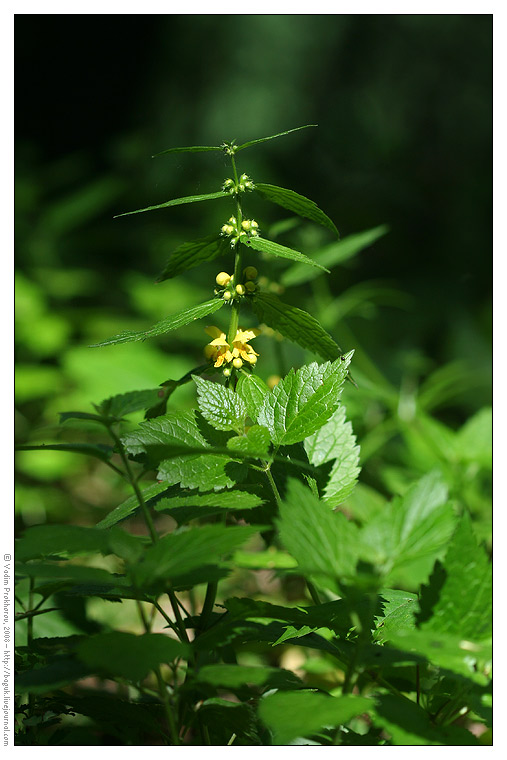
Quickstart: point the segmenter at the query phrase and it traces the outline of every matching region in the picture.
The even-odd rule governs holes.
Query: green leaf
[[[262,138],[259,138],[242,144],[236,147],[236,152],[256,144],[260,143],[283,136],[299,130],[304,129],[311,127],[316,127],[319,125],[313,124],[309,125],[306,125],[296,128],[291,129],[277,134]]]
[[[469,515],[465,512],[453,536],[441,566],[431,577],[429,586],[423,586],[421,594],[421,612],[420,621],[422,630],[459,635],[463,640],[480,641],[491,636],[492,632],[492,565],[483,549],[477,544]]]
[[[294,306],[286,304],[273,294],[265,293],[256,293],[251,300],[253,309],[260,322],[276,330],[289,340],[317,354],[326,360],[335,361],[342,353],[341,348],[325,330],[316,319],[306,312]]]
[[[245,403],[249,417],[255,422],[264,398],[270,392],[268,387],[264,381],[256,374],[243,372],[239,377],[236,387],[236,393]]]
[[[345,262],[386,234],[390,230],[385,224],[366,231],[350,235],[338,242],[333,243],[312,254],[313,260],[330,270],[334,267]],[[295,264],[282,273],[280,281],[284,286],[289,287],[308,282],[319,276],[319,272],[312,270],[301,264]]]
[[[386,583],[391,583],[395,580],[415,586],[427,580],[436,559],[442,556],[455,525],[455,515],[451,504],[447,500],[447,487],[440,474],[435,471],[425,476],[407,490],[403,498],[397,498],[363,528],[361,535],[366,559],[376,564],[384,575]]]
[[[346,408],[341,404],[326,423],[315,433],[304,441],[305,449],[310,463],[316,466],[335,460],[324,491],[324,498],[333,507],[344,501],[351,493],[357,480],[360,470],[359,465],[359,447],[355,444],[356,439],[353,433],[351,423],[346,421]]]
[[[233,463],[234,454],[227,455],[225,445],[223,454],[211,453],[212,447],[203,434],[203,425],[208,424],[194,412],[172,412],[140,424],[136,430],[121,439],[128,452],[134,455],[145,454],[152,448],[160,445],[163,453],[165,447],[175,447],[176,452],[171,459],[164,459],[159,466],[158,478],[172,484],[180,483],[183,488],[196,488],[205,491],[233,486],[244,474],[244,466]],[[198,453],[209,448],[210,454]],[[187,447],[189,454],[184,453]]]
[[[185,271],[189,270],[205,262],[210,262],[219,257],[231,252],[230,244],[227,238],[212,235],[204,238],[184,243],[174,251],[164,269],[157,279],[157,283],[174,277]]]
[[[281,668],[271,667],[264,667],[244,666],[233,664],[213,664],[203,666],[197,673],[198,682],[222,688],[236,689],[246,685],[269,688],[289,689],[300,688],[302,684],[301,680],[291,672]]]
[[[114,575],[101,568],[74,565],[69,563],[59,564],[54,564],[50,562],[30,562],[25,564],[21,562],[16,564],[16,575],[38,578],[52,578],[58,580],[66,580],[78,583],[94,585],[102,584],[109,587],[125,586],[126,582],[123,576]]]
[[[68,443],[64,444],[43,444],[39,445],[21,444],[16,444],[15,449],[21,451],[37,450],[40,451],[48,450],[69,452],[81,454],[99,459],[104,462],[108,462],[113,454],[113,449],[111,446],[100,444],[74,443]]]
[[[128,414],[141,410],[147,409],[159,401],[161,392],[160,388],[153,389],[134,391],[122,394],[118,394],[103,401],[99,406],[101,412],[105,415],[118,419],[123,417]]]
[[[104,554],[117,553],[115,549],[121,551],[124,544],[126,550],[130,545],[133,551],[140,550],[142,553],[142,540],[124,532],[118,529],[106,532],[100,529],[69,525],[39,525],[27,529],[24,534],[16,543],[16,558],[22,562],[36,558],[63,554],[100,553]]]
[[[279,257],[307,264],[320,270],[328,272],[329,270],[314,261],[303,253],[279,244],[261,237],[252,237],[241,238],[241,242],[247,247],[261,252],[270,254]]]
[[[258,532],[257,527],[247,526],[238,526],[226,527],[222,525],[207,525],[166,535],[145,552],[144,560],[134,570],[138,585],[142,587],[158,581],[169,582],[173,585],[177,585],[180,579],[192,572],[218,562]],[[201,583],[207,579],[205,575]]]
[[[329,418],[338,407],[340,395],[352,354],[352,352],[341,360],[320,365],[315,362],[304,366],[296,372],[292,369],[286,377],[280,381],[270,394],[266,395],[258,415],[258,423],[268,428],[275,446],[290,445],[303,440],[317,431]]]
[[[239,567],[253,569],[267,569],[271,570],[276,569],[291,569],[297,566],[297,562],[288,553],[274,550],[272,546],[269,550],[257,552],[248,552],[239,550],[234,553],[233,560],[234,566]]]
[[[483,467],[490,470],[492,466],[492,408],[483,408],[467,421],[457,434],[456,439],[458,454],[461,460],[467,462],[478,463]]]
[[[93,421],[105,425],[107,421],[105,417],[97,414],[75,411],[71,411],[69,412],[59,413],[59,418],[60,425],[71,419],[76,419],[80,420]]]
[[[348,520],[343,513],[330,511],[328,506],[314,495],[310,489],[294,479],[290,479],[285,496],[280,509],[280,518],[278,522],[281,540],[286,548],[297,561],[302,573],[318,577],[318,582],[333,590],[337,589],[337,583],[343,578],[348,578],[354,575],[360,548],[358,528]]]
[[[241,452],[245,454],[249,454],[253,457],[258,458],[267,458],[269,448],[271,441],[269,432],[267,428],[258,425],[254,425],[243,435],[231,438],[227,443],[227,447],[234,452]]]
[[[102,520],[95,526],[102,529],[108,528],[129,517],[135,513],[140,508],[137,496],[132,495],[114,509]],[[149,507],[156,501],[156,497],[160,497],[161,492],[167,491],[167,483],[153,483],[142,492],[145,502]]]
[[[152,156],[152,158],[167,154],[173,153],[192,152],[197,152],[218,151],[220,152],[224,149],[220,146],[192,146],[188,147],[182,147],[170,148],[157,153]]]
[[[90,347],[99,347],[114,344],[143,340],[149,337],[157,336],[179,328],[216,311],[221,308],[224,302],[220,299],[211,299],[211,300],[168,316],[145,331],[125,331],[119,334],[99,343],[90,345]]]
[[[264,502],[257,494],[244,490],[235,489],[231,491],[201,493],[197,492],[191,493],[180,491],[178,495],[162,498],[154,504],[154,510],[162,512],[170,512],[183,508],[194,507],[198,508],[215,507],[219,509],[227,509],[236,510],[251,509],[262,505]]]
[[[149,633],[139,636],[125,632],[111,632],[92,636],[77,645],[77,652],[79,659],[95,672],[100,674],[104,673],[125,678],[134,682],[140,681],[159,665],[165,663],[170,663],[177,658],[187,656],[188,652],[187,647],[182,643],[163,634]]]
[[[243,433],[247,410],[242,398],[230,389],[219,383],[206,380],[195,375],[193,379],[197,387],[199,409],[203,417],[217,430],[232,430]]]
[[[391,736],[392,744],[405,746],[422,745],[426,746],[433,745],[477,744],[476,739],[472,734],[465,730],[455,726],[445,728],[435,726],[427,712],[415,703],[405,698],[390,694],[383,694],[376,697],[373,715],[373,722],[387,731]]]
[[[374,642],[383,643],[390,640],[390,636],[402,630],[415,628],[415,617],[419,608],[417,595],[405,591],[392,589],[383,589],[380,594],[380,599],[382,606],[382,613],[375,617],[376,629],[374,635]]]
[[[190,203],[221,198],[226,197],[230,198],[230,194],[223,191],[213,193],[184,197],[171,200],[164,203],[129,212],[125,212],[114,216],[113,218],[118,218],[123,216],[141,213],[148,211],[180,205]]]
[[[316,203],[294,191],[268,184],[261,184],[256,182],[254,188],[264,199],[271,201],[289,210],[294,212],[300,216],[311,220],[329,229],[339,237],[338,230],[330,218],[318,207]]]
[[[72,659],[67,656],[55,657],[50,663],[45,666],[24,672],[16,676],[15,683],[15,687],[16,693],[42,694],[59,689],[73,682],[90,675],[90,669],[85,665]]]
[[[335,728],[346,723],[352,718],[369,710],[373,707],[372,701],[363,697],[351,696],[333,697],[311,691],[280,692],[267,696],[259,702],[259,714],[262,720],[270,729],[273,734],[273,744],[278,745],[284,745],[299,737],[308,737],[327,727]]]

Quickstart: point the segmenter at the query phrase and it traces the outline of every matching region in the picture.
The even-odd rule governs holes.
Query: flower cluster
[[[226,224],[223,225],[221,229],[221,235],[231,237],[231,247],[234,247],[242,238],[246,238],[247,236],[254,237],[259,235],[258,223],[254,220],[244,219],[239,226],[236,217],[231,216]]]
[[[232,195],[236,195],[246,190],[250,191],[254,190],[254,185],[250,178],[246,174],[242,174],[240,177],[238,182],[236,183],[233,179],[229,178],[225,180],[222,186],[222,190],[231,194]]]
[[[231,364],[236,369],[240,369],[245,361],[252,365],[256,364],[258,355],[249,344],[248,342],[260,334],[260,330],[256,328],[245,330],[239,328],[233,341],[232,346],[228,343],[226,334],[215,326],[210,326],[204,329],[208,335],[214,339],[205,347],[205,356],[212,361],[214,366],[218,368],[225,364]]]
[[[221,295],[225,301],[231,301],[240,296],[253,293],[257,288],[255,280],[257,276],[257,270],[254,266],[249,266],[244,269],[243,274],[244,282],[235,283],[234,279],[234,275],[231,275],[224,271],[218,273],[216,277],[216,283],[219,287],[215,291],[215,295]]]

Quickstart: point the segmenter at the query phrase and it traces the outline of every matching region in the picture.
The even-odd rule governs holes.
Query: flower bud
[[[223,299],[226,301],[227,301],[231,300],[232,296],[232,295],[229,291],[225,291],[223,295]]]
[[[255,291],[256,290],[256,286],[254,282],[250,280],[249,280],[245,282],[245,289],[249,292],[251,293]]]
[[[247,266],[244,271],[244,275],[247,280],[254,280],[257,276],[258,273],[256,268],[252,266]]]
[[[216,282],[218,286],[224,287],[228,284],[231,278],[231,277],[228,273],[224,272],[220,272],[216,277]]]
[[[257,229],[259,225],[258,224],[255,220],[251,220],[251,228],[253,229]]]
[[[235,226],[236,224],[236,218],[233,216],[231,216],[228,221],[231,224]]]
[[[248,360],[252,365],[257,363],[257,356],[253,353],[249,355],[249,359]]]
[[[240,369],[243,365],[243,362],[241,358],[238,357],[233,360],[233,365],[236,369]]]
[[[231,369],[229,368],[225,368],[224,367],[223,374],[226,377],[230,377],[232,373]]]
[[[244,295],[245,293],[245,286],[241,284],[237,284],[235,290],[236,288],[236,292],[240,295]]]
[[[243,230],[249,231],[251,229],[252,223],[250,220],[243,220],[241,225]]]

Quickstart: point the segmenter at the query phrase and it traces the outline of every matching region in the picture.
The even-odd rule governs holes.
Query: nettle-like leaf
[[[341,348],[325,330],[316,319],[306,312],[294,306],[286,304],[273,294],[267,293],[255,293],[251,301],[253,310],[260,322],[278,331],[284,337],[300,346],[317,354],[325,360],[335,361],[342,353]]]
[[[341,390],[347,374],[347,370],[352,356],[352,352],[333,363],[328,362],[321,365],[314,363],[304,366],[296,372],[292,369],[264,399],[257,417],[258,423],[266,427],[270,432],[274,446],[290,445],[303,440],[317,431],[329,418],[338,407]]]
[[[256,526],[242,526],[206,525],[179,532],[166,535],[146,551],[142,562],[134,568],[136,581],[141,587],[161,581],[177,585],[191,573],[202,569],[203,573],[198,582],[207,582],[209,566],[218,563],[226,556],[243,544],[259,530]]]
[[[268,184],[256,183],[254,187],[255,191],[265,199],[277,204],[284,208],[294,212],[300,216],[315,222],[329,229],[335,234],[339,236],[338,230],[330,218],[320,209],[316,203],[292,190],[287,189]]]
[[[298,481],[290,478],[285,497],[281,506],[278,524],[281,539],[285,547],[297,561],[301,572],[315,577],[319,583],[333,590],[338,590],[340,579],[350,579],[354,574],[357,561],[360,554],[359,529],[341,513],[333,513],[326,504],[315,496],[310,489]]]
[[[186,645],[163,634],[149,633],[138,636],[131,633],[115,631],[116,632],[104,633],[90,637],[78,644],[76,651],[79,659],[94,672],[122,677],[134,682],[138,682],[144,678],[160,664],[169,663],[180,657],[185,657],[189,654]]]
[[[196,320],[215,312],[223,306],[223,300],[215,298],[191,308],[182,310],[165,318],[146,330],[142,331],[125,331],[119,334],[99,343],[93,344],[89,347],[100,347],[115,344],[144,340],[149,337],[153,337],[161,335],[191,323]]]
[[[287,259],[306,264],[319,269],[319,270],[328,272],[329,270],[314,261],[303,253],[279,244],[265,238],[252,236],[243,238],[240,240],[246,247],[251,248],[260,252],[267,253],[282,258]]]
[[[469,419],[456,435],[456,445],[458,454],[462,461],[477,463],[486,469],[491,469],[492,465],[492,409],[487,407],[482,409]]]
[[[67,525],[41,525],[28,528],[20,539],[16,543],[16,558],[22,562],[36,558],[58,555],[96,553],[109,554],[114,553],[120,556],[139,557],[143,550],[143,540],[115,528],[108,532],[95,528]]]
[[[272,667],[244,666],[233,664],[221,664],[206,665],[199,669],[197,676],[198,682],[221,688],[236,689],[249,685],[271,689],[275,688],[282,689],[294,689],[301,688],[302,684],[301,680],[290,671],[280,668]]]
[[[483,549],[479,546],[475,537],[469,515],[464,513],[450,543],[442,563],[437,563],[428,586],[423,586],[421,594],[421,613],[419,620],[421,630],[459,635],[463,639],[479,642],[490,637],[492,633],[492,565]]]
[[[368,711],[373,708],[374,703],[367,698],[356,696],[331,697],[321,693],[306,691],[288,692],[280,691],[274,694],[270,694],[260,701],[259,708],[259,714],[262,720],[269,728],[273,735],[273,744],[278,745],[285,745],[299,737],[308,737],[317,733],[325,727],[335,728],[346,723],[354,717]]]
[[[224,149],[220,146],[191,146],[187,147],[180,147],[170,148],[159,152],[153,155],[152,158],[167,154],[175,153],[190,152],[194,153],[197,152],[201,152],[218,151],[220,152]]]
[[[254,425],[248,429],[246,433],[240,436],[233,437],[227,441],[227,447],[234,452],[241,452],[245,454],[249,454],[253,457],[258,458],[267,458],[269,449],[271,442],[270,434],[267,428],[259,425]]]
[[[348,236],[340,241],[331,244],[312,254],[313,260],[326,268],[330,269],[348,260],[367,247],[371,245],[378,239],[387,233],[389,229],[385,224],[369,230]],[[318,277],[320,273],[316,270],[311,270],[301,264],[294,264],[282,273],[280,281],[284,286],[289,287],[308,282]]]
[[[219,257],[227,254],[231,251],[229,242],[226,238],[211,235],[200,239],[184,243],[175,250],[172,254],[164,269],[157,279],[158,283],[174,277],[203,263],[212,261]]]
[[[223,488],[229,488],[244,477],[245,471],[244,465],[234,462],[234,453],[228,454],[224,444],[224,454],[200,453],[203,449],[212,449],[212,442],[208,441],[209,434],[213,429],[206,430],[207,424],[196,411],[190,412],[172,412],[140,424],[136,430],[125,436],[122,440],[127,451],[135,456],[147,454],[152,447],[156,449],[158,444],[164,452],[164,445],[168,448],[174,447],[178,453],[170,459],[162,457],[159,467],[158,478],[172,484],[180,483],[183,488],[197,488],[204,491]],[[185,447],[197,449],[197,452],[185,453]]]
[[[246,406],[249,417],[255,422],[264,398],[270,391],[266,383],[256,374],[244,372],[239,376],[235,391],[238,396],[243,399]]]
[[[398,579],[415,586],[427,580],[436,559],[442,556],[449,539],[455,527],[456,519],[452,505],[448,503],[447,486],[438,472],[432,472],[425,476],[417,483],[410,487],[404,497],[394,499],[385,509],[366,524],[361,533],[361,539],[364,546],[365,558],[375,563],[381,570],[388,584]]]
[[[243,433],[247,409],[241,397],[230,389],[219,383],[206,380],[195,375],[193,379],[197,387],[199,409],[203,417],[217,430],[232,430]]]
[[[105,400],[98,406],[102,414],[116,418],[121,418],[136,411],[145,410],[157,403],[160,399],[161,388],[133,391],[126,393],[116,395]]]
[[[262,498],[255,493],[245,490],[236,489],[232,491],[202,493],[197,491],[192,493],[180,490],[177,494],[162,498],[154,504],[154,509],[157,511],[170,513],[181,508],[194,507],[198,508],[213,507],[226,510],[238,510],[251,509],[260,506],[264,503]]]
[[[28,450],[42,451],[46,450],[53,451],[59,451],[80,454],[93,457],[105,462],[109,462],[114,451],[113,447],[108,445],[102,444],[74,443],[61,443],[57,444],[15,444],[16,451],[30,451]]]
[[[191,203],[221,198],[226,197],[230,198],[230,194],[223,191],[219,191],[214,193],[189,196],[175,199],[159,204],[136,210],[115,215],[115,218],[141,213],[148,211],[171,207]]]
[[[324,491],[324,499],[329,502],[330,506],[337,506],[349,496],[355,486],[360,470],[359,465],[359,447],[355,444],[356,439],[353,433],[351,423],[346,421],[346,408],[341,404],[334,413],[324,425],[311,436],[305,439],[304,446],[310,463],[316,466],[335,460]]]
[[[416,594],[410,593],[402,590],[392,589],[382,589],[379,596],[380,601],[382,608],[382,612],[375,617],[376,629],[374,633],[374,642],[383,643],[390,640],[391,635],[407,629],[414,630],[416,622],[416,615],[419,609],[418,598]]]

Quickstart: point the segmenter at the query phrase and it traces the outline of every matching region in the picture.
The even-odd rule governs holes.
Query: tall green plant
[[[126,331],[95,345],[104,346],[156,337],[227,308],[229,315],[227,331],[208,324],[205,361],[183,377],[165,381],[159,388],[119,394],[96,405],[94,411],[62,413],[62,425],[84,420],[104,431],[108,443],[61,443],[19,448],[69,450],[99,459],[129,484],[132,494],[95,526],[46,525],[29,528],[16,545],[19,617],[27,638],[18,641],[18,744],[80,744],[84,728],[128,744],[163,743],[172,745],[389,744],[477,744],[463,716],[471,712],[475,721],[490,724],[490,566],[466,515],[459,521],[440,473],[430,472],[368,521],[354,520],[342,506],[353,491],[359,474],[359,448],[340,399],[354,351],[344,353],[315,317],[263,290],[257,275],[265,254],[296,262],[292,277],[298,284],[326,266],[306,255],[262,236],[262,224],[246,214],[251,192],[338,234],[334,223],[316,204],[296,192],[254,180],[237,168],[238,152],[295,130],[244,143],[169,149],[162,153],[222,151],[231,159],[231,175],[217,192],[175,199],[131,214],[208,200],[232,203],[220,231],[177,247],[158,280],[164,280],[221,257],[230,257],[229,272],[219,271],[208,301],[170,315],[144,331]],[[283,579],[304,579],[308,599],[302,605],[276,604],[247,596],[223,599],[219,587],[231,573],[270,570]],[[266,326],[322,358],[292,370],[271,388],[255,372],[262,359],[250,344]],[[84,601],[97,599],[137,606],[141,633],[89,619]],[[183,383],[195,383],[198,406],[190,411],[167,411],[167,399]],[[73,633],[61,636],[38,624],[56,611],[76,625]],[[279,656],[289,645],[308,654],[298,672],[280,666]],[[145,523],[145,535],[129,533],[121,524],[139,515]],[[253,665],[244,654],[252,644],[265,655]],[[125,417],[142,409],[146,419],[132,427]],[[248,310],[261,326],[250,328],[242,322]],[[99,688],[103,680],[116,685],[114,690]],[[344,254],[330,249],[327,261]],[[167,516],[178,526],[169,531]]]

